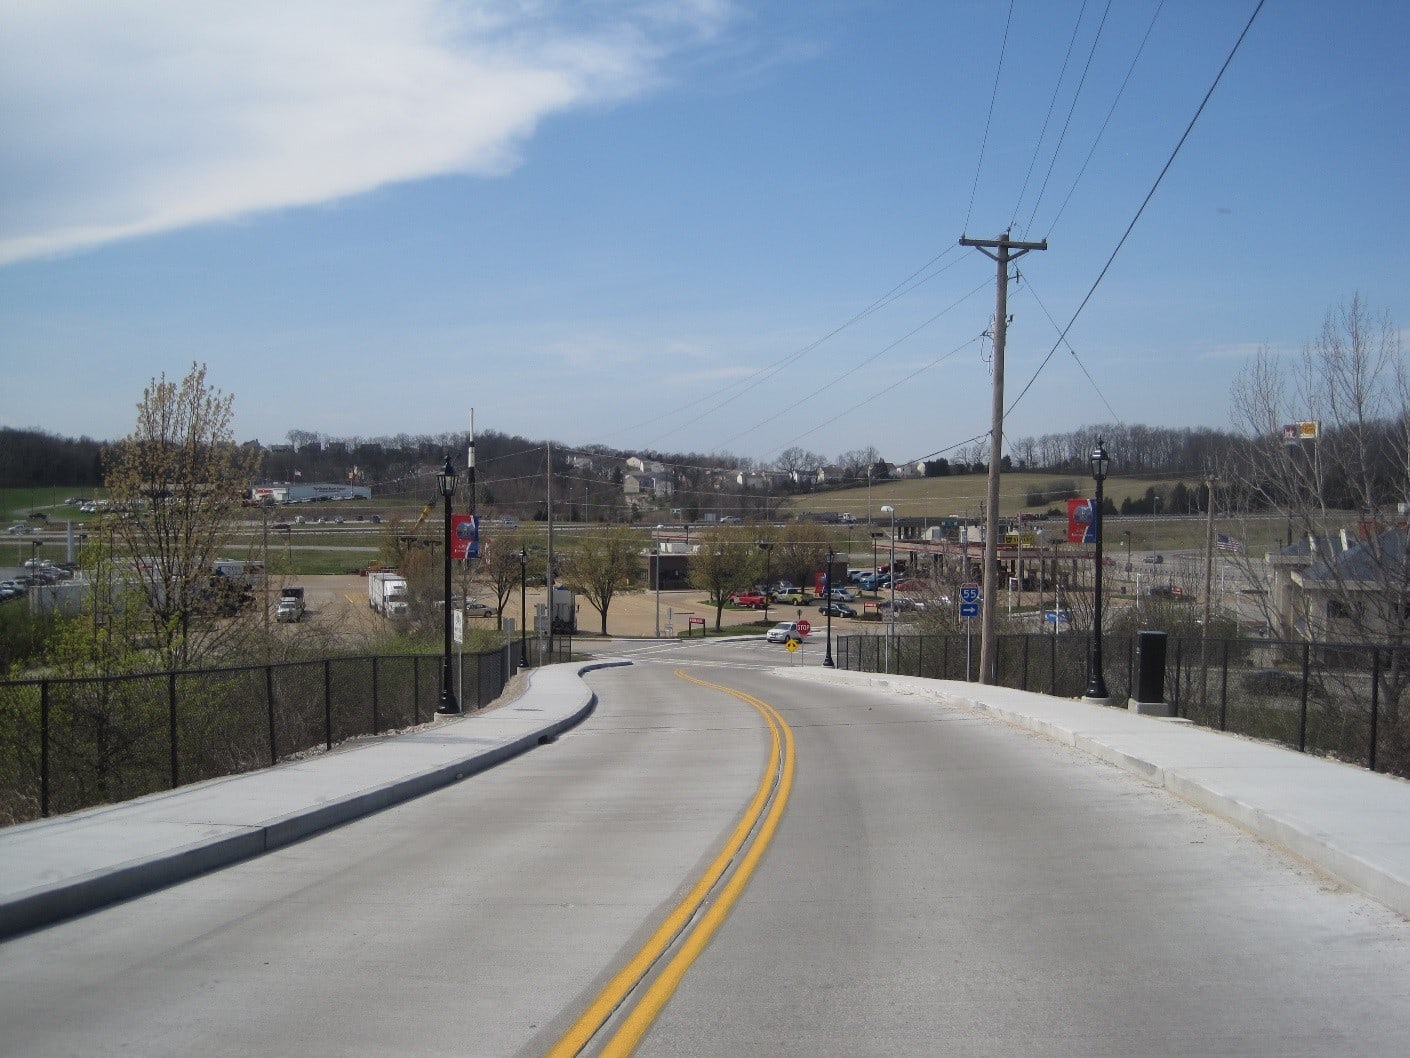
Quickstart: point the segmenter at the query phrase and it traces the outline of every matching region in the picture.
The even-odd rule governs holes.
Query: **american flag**
[[[1217,535],[1216,546],[1217,550],[1235,553],[1244,553],[1244,548],[1243,544],[1227,534],[1219,533]]]

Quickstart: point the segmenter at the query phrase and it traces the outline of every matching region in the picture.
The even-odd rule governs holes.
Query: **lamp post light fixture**
[[[885,505],[880,508],[880,513],[890,515],[890,543],[888,576],[889,584],[890,604],[888,621],[887,642],[888,648],[886,670],[890,671],[891,644],[894,637],[896,617],[895,592],[896,571],[895,566],[895,508],[891,505]]]
[[[444,500],[443,565],[443,596],[444,600],[443,619],[443,646],[442,673],[440,699],[436,712],[443,715],[458,714],[461,710],[452,688],[452,597],[451,564],[452,535],[451,524],[451,501],[457,485],[457,475],[448,455],[443,467],[436,477],[438,491]]]
[[[757,542],[757,547],[764,552],[766,561],[766,573],[763,593],[764,599],[764,618],[766,625],[769,620],[769,608],[771,600],[771,551],[773,546],[773,542],[761,540]]]
[[[1103,565],[1102,510],[1104,499],[1103,489],[1109,466],[1109,457],[1099,437],[1090,457],[1090,466],[1096,489],[1095,509],[1093,513],[1093,526],[1095,541],[1094,616],[1090,660],[1089,682],[1084,696],[1086,700],[1103,703],[1110,700],[1103,673],[1102,646],[1102,583]]]
[[[520,644],[521,648],[520,663],[521,668],[528,668],[528,663],[526,645],[526,594],[527,572],[527,549],[521,547],[519,558],[521,569],[521,603]]]
[[[827,564],[824,576],[825,602],[827,623],[826,636],[826,650],[823,667],[835,667],[832,651],[832,620],[834,603],[832,589],[832,573],[834,562],[834,551],[830,546],[827,553]]]

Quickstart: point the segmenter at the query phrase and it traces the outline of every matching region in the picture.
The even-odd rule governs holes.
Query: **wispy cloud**
[[[566,0],[213,0],[71,0],[49,3],[0,0],[0,264],[271,209],[330,201],[395,182],[453,172],[491,176],[511,171],[538,123],[552,113],[636,96],[659,85],[672,57],[711,41],[732,18],[728,0],[608,0],[588,5]]]

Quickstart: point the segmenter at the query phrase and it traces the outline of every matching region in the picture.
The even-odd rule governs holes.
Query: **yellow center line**
[[[794,748],[792,730],[774,708],[749,694],[696,678],[676,669],[678,678],[734,696],[755,708],[766,721],[771,733],[771,753],[754,795],[723,849],[688,893],[623,969],[616,974],[568,1031],[548,1053],[546,1058],[567,1058],[579,1054],[686,929],[757,826],[757,836],[717,900],[697,922],[669,963],[628,1015],[619,1031],[606,1043],[601,1055],[629,1055],[674,993],[684,974],[731,911],[766,849],[785,808],[792,785]],[[761,826],[759,821],[767,806],[768,813]]]

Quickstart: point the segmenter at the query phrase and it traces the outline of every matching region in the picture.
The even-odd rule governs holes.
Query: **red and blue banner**
[[[451,524],[451,558],[456,561],[479,558],[479,516],[464,514],[452,515]]]
[[[1095,543],[1095,502],[1090,499],[1068,499],[1068,525],[1067,542],[1072,543]]]

